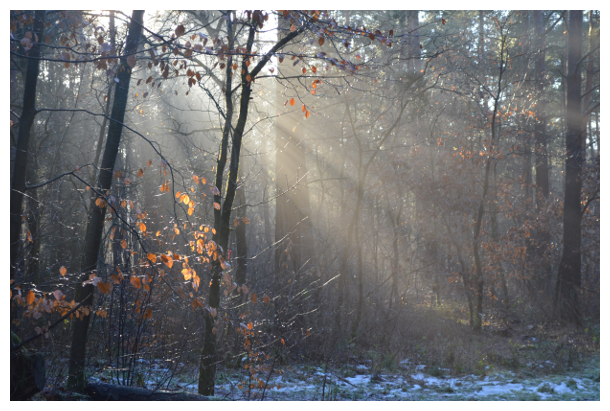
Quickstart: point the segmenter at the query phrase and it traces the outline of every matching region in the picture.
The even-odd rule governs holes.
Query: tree
[[[131,62],[137,50],[142,30],[144,10],[135,10],[132,16],[124,53],[121,59],[117,75],[118,81],[116,88],[106,144],[98,178],[100,183],[99,191],[96,196],[92,196],[85,239],[85,247],[81,262],[81,281],[85,282],[97,270],[99,252],[106,212],[107,207],[100,207],[101,201],[105,201],[103,193],[110,189],[116,159],[120,143],[129,90],[132,69],[135,64]],[[90,316],[86,315],[79,320],[73,320],[73,330],[70,354],[70,365],[68,381],[68,387],[78,391],[83,391],[85,387],[84,369],[86,357],[87,334],[90,320]],[[76,287],[75,302],[91,306],[93,302],[94,286],[90,283],[82,287]]]
[[[582,324],[582,319],[580,313],[579,296],[581,281],[581,224],[582,216],[581,201],[582,179],[582,166],[584,161],[582,116],[581,101],[582,35],[582,27],[583,15],[582,11],[570,11],[568,18],[567,65],[566,81],[567,95],[566,130],[565,140],[566,144],[565,171],[565,192],[563,214],[563,250],[558,272],[556,298],[556,305],[562,319],[577,324]]]
[[[43,37],[43,28],[45,16],[45,11],[37,11],[34,15],[34,33],[28,32],[22,41],[23,46],[29,56],[26,73],[23,103],[19,126],[19,130],[11,189],[10,200],[10,259],[11,267],[10,276],[12,280],[15,278],[18,267],[18,255],[20,248],[20,236],[22,224],[22,215],[23,199],[26,188],[26,178],[30,139],[32,126],[37,113],[35,105],[36,99],[36,92],[40,63],[40,42]]]

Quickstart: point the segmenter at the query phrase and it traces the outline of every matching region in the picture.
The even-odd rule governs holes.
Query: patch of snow
[[[519,391],[524,389],[523,384],[514,384],[511,383],[507,384],[489,385],[481,386],[481,391],[476,392],[475,395],[481,396],[496,395],[502,394],[509,393],[514,390],[515,391]]]
[[[423,371],[426,367],[426,365],[417,365],[415,368],[416,371]]]
[[[360,384],[364,384],[369,383],[371,379],[371,375],[358,375],[354,377],[348,377],[344,379],[354,385]]]
[[[312,389],[316,390],[319,388],[314,385],[309,384],[311,385],[301,386],[297,385],[287,386],[282,386],[278,389],[276,386],[269,388],[275,392],[291,392],[311,390]]]
[[[553,390],[556,392],[554,393],[560,394],[567,393],[571,394],[574,392],[564,383],[566,382],[562,382],[561,385],[554,385],[553,383]]]
[[[362,370],[367,371],[370,367],[366,365],[360,364],[355,367],[355,369],[360,370]]]

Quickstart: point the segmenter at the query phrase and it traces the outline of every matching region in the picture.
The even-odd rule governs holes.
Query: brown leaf
[[[181,36],[185,33],[185,29],[183,25],[179,25],[175,30],[175,33],[176,37],[180,37]]]
[[[141,282],[139,278],[135,276],[131,276],[130,281],[131,284],[136,288],[140,289],[141,287]]]

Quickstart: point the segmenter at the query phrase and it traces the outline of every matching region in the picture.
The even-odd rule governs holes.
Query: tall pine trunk
[[[579,296],[581,281],[581,222],[582,216],[580,203],[582,184],[583,146],[581,141],[582,137],[581,82],[582,33],[583,11],[570,11],[568,22],[568,49],[566,82],[567,90],[566,127],[565,190],[563,217],[564,232],[563,237],[563,252],[558,272],[556,302],[562,319],[577,324],[581,324],[579,301]]]

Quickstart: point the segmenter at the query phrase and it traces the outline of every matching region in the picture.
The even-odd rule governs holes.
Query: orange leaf
[[[281,340],[282,345],[285,345],[285,342],[283,338]]]
[[[252,80],[251,75],[249,74],[246,75],[246,80],[249,82],[253,81]]]
[[[33,239],[31,235],[31,233],[28,229],[27,237],[30,242],[33,243]]]
[[[152,160],[148,160],[147,165],[149,168],[152,164]]]
[[[112,274],[111,277],[111,281],[115,284],[120,284],[120,280],[118,276],[114,274]]]
[[[173,265],[173,259],[170,257],[164,256],[166,255],[161,255],[161,259],[162,261],[167,267],[171,269]]]
[[[146,225],[143,223],[139,223],[139,227],[142,232],[145,232],[146,230]]]
[[[143,176],[143,172],[144,173],[142,169],[139,169],[137,173],[137,177],[141,178]]]
[[[131,284],[136,288],[140,289],[141,287],[141,282],[139,278],[135,276],[131,276],[130,281]]]
[[[125,249],[127,248],[127,244],[126,240],[123,239],[121,242],[121,246],[124,250]]]
[[[35,295],[33,291],[31,289],[26,296],[26,300],[28,304],[29,305],[30,305],[34,302],[35,298]]]
[[[314,73],[318,72],[317,71],[317,68],[314,66],[312,66],[311,69],[313,72]]]
[[[199,177],[195,175],[194,174],[193,179],[197,185],[198,181],[199,183]]]
[[[293,106],[294,106],[295,102],[295,100],[296,99],[292,98],[290,100],[290,105]]]
[[[148,260],[149,260],[153,263],[155,263],[157,258],[155,254],[151,253],[148,253],[147,256]]]
[[[306,111],[306,107],[303,103],[302,108],[302,112],[305,112]]]
[[[242,220],[245,224],[249,224],[249,219],[245,217],[243,217]]]
[[[61,272],[59,273],[63,276],[65,276],[67,271],[67,269],[63,266],[62,266],[59,271]]]
[[[220,210],[220,208],[221,208],[219,203],[218,202],[214,202],[214,207],[216,210]]]
[[[308,112],[307,110],[305,113],[306,118],[309,118],[310,114],[309,110]]]
[[[252,293],[251,295],[251,299],[253,303],[256,303],[257,301],[257,297],[256,293]]]
[[[112,290],[112,286],[111,283],[107,283],[99,282],[98,281],[97,286],[99,290],[102,294],[107,294]]]
[[[253,329],[253,325],[252,322],[249,322],[247,326],[249,330],[252,330]]]
[[[306,68],[302,68],[302,73],[305,74],[306,72]]]
[[[237,218],[235,218],[234,222],[234,226],[238,226],[239,224],[239,219]]]

